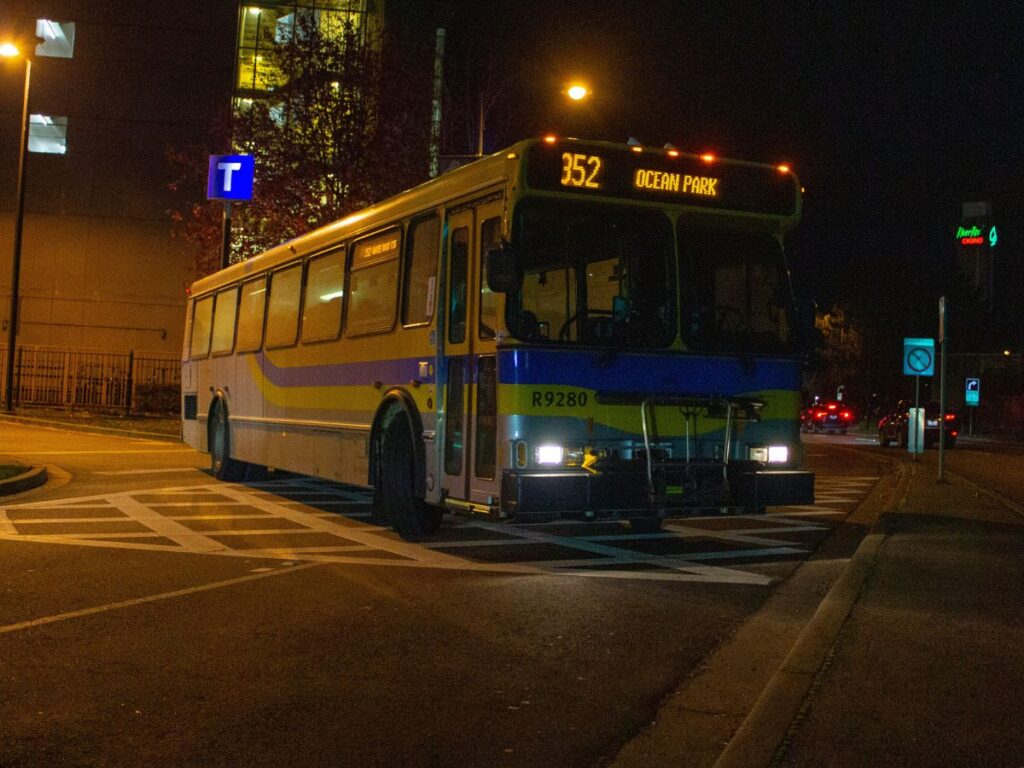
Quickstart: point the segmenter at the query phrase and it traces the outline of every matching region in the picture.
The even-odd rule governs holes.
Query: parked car
[[[953,448],[960,431],[960,420],[956,413],[950,410],[942,414],[938,401],[930,401],[924,404],[925,414],[924,447],[928,448],[938,444],[940,432],[944,435],[945,447]],[[884,447],[894,443],[900,447],[906,447],[909,441],[908,432],[909,409],[913,407],[913,401],[901,400],[878,423],[878,436],[879,444]]]
[[[802,431],[815,433],[824,432],[845,434],[855,422],[853,411],[841,402],[833,401],[815,403],[802,411]]]

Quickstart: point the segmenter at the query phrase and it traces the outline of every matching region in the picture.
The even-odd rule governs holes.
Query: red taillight
[[[846,410],[842,411],[840,415],[843,420],[852,420],[852,413],[849,411],[844,411]]]
[[[958,435],[958,431],[955,430],[951,430],[949,434],[953,437],[957,437]]]
[[[955,419],[955,414],[949,413],[947,413],[944,417],[946,421],[951,421]]]
[[[827,407],[829,411],[833,411],[837,409],[837,406],[834,404],[829,404]]]

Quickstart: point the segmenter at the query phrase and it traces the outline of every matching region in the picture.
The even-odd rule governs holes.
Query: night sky
[[[962,201],[991,200],[1001,233],[998,278],[1004,294],[1020,303],[1021,281],[1015,265],[1022,254],[1024,155],[1024,71],[1020,63],[1024,5],[1009,3],[707,3],[655,0],[633,3],[572,0],[503,0],[485,3],[456,2],[449,32],[449,91],[453,101],[446,151],[473,152],[475,139],[472,102],[481,90],[497,94],[487,120],[487,151],[550,130],[590,138],[624,140],[631,135],[652,146],[670,142],[685,151],[705,151],[757,161],[790,162],[806,188],[804,222],[787,243],[799,295],[825,306],[837,300],[866,322],[891,321],[894,334],[912,330],[922,315],[922,332],[933,329],[932,308],[951,276]],[[559,89],[573,76],[584,77],[595,93],[583,112],[571,113]]]

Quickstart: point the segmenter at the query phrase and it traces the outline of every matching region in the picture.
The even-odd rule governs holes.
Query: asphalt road
[[[772,595],[795,569],[824,550],[852,551],[864,530],[843,523],[892,459],[879,452],[817,438],[808,440],[807,461],[818,473],[818,505],[776,510],[767,516],[674,520],[662,534],[638,535],[616,524],[517,526],[451,519],[427,545],[412,545],[368,523],[365,491],[291,476],[243,486],[218,483],[203,471],[208,459],[177,443],[100,436],[0,423],[0,452],[30,463],[49,465],[52,480],[40,490],[0,500],[0,765],[294,766],[589,766],[603,764],[655,717],[659,704]]]

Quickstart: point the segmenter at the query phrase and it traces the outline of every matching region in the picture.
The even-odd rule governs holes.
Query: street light
[[[14,226],[11,280],[11,291],[8,324],[5,395],[5,411],[13,414],[13,394],[15,349],[18,314],[21,248],[24,213],[25,191],[25,168],[29,123],[28,109],[31,74],[31,59],[26,55],[21,54],[16,46],[10,43],[0,44],[0,56],[12,58],[22,55],[25,63],[23,107],[22,111],[17,180],[17,200]]]
[[[477,147],[476,156],[481,157],[484,153],[484,128],[487,115],[505,86],[501,85],[488,94],[482,93],[479,99]],[[592,95],[592,91],[584,84],[577,82],[572,82],[561,92],[574,102],[580,102]]]

